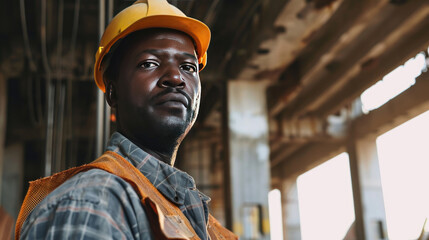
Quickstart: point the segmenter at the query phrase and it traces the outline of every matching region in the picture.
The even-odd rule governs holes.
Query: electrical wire
[[[46,0],[41,0],[41,30],[40,28],[41,34],[41,39],[42,57],[42,61],[45,72],[47,76],[47,79],[50,83],[51,77],[51,71],[48,59],[47,52],[47,46],[46,33],[47,29],[46,16],[46,11],[47,7],[46,4]]]
[[[27,85],[27,104],[29,112],[30,119],[31,121],[34,125],[38,125],[37,117],[35,116],[36,114],[34,107],[33,100],[33,80],[30,74],[28,74],[28,71],[26,71],[24,72]]]
[[[27,85],[26,84],[27,92],[27,104],[29,112],[30,119],[33,124],[33,125],[38,126],[40,127],[43,121],[42,107],[41,98],[40,77],[35,73],[27,70],[24,75]],[[36,92],[35,96],[34,97],[34,92]],[[34,83],[32,82],[35,82],[35,86],[33,85]]]
[[[28,102],[29,112],[30,118],[34,125],[39,126],[43,121],[43,117],[41,104],[40,90],[41,92],[39,79],[36,75],[35,82],[36,80],[36,86],[37,87],[33,88],[33,78],[36,74],[35,73],[37,70],[37,65],[35,60],[34,60],[29,39],[28,32],[26,14],[25,0],[20,0],[20,10],[21,26],[23,37],[24,47],[29,66],[30,73],[26,76],[28,97],[27,96]],[[36,94],[35,101],[33,96],[34,94],[34,90],[36,90]]]
[[[62,170],[64,164],[63,159],[63,132],[64,118],[65,96],[65,86],[62,82],[62,54],[63,32],[64,4],[64,0],[60,0],[58,7],[58,17],[57,36],[58,40],[57,45],[57,55],[56,76],[56,81],[55,85],[56,91],[56,108],[55,135],[54,148],[55,164],[54,168],[55,172]]]
[[[66,101],[67,106],[66,129],[67,129],[66,134],[66,138],[70,144],[70,149],[73,149],[73,141],[72,143],[73,136],[72,125],[73,121],[72,120],[73,114],[72,96],[73,92],[72,87],[72,73],[67,78],[67,103]],[[74,15],[71,40],[70,49],[71,53],[70,62],[72,62],[74,67],[75,61],[75,52],[77,36],[79,24],[80,6],[80,0],[75,0]],[[70,158],[69,156],[70,162],[69,160],[71,166],[76,166],[76,159],[72,156],[76,151],[70,151]]]
[[[32,53],[29,40],[27,26],[26,20],[25,5],[25,0],[20,0],[20,8],[21,26],[22,30],[26,54],[29,61],[30,66],[30,70],[34,73],[37,69]]]
[[[43,106],[42,105],[42,96],[41,79],[39,75],[35,73],[34,72],[35,80],[35,85],[36,95],[35,99],[36,107],[36,111],[39,121],[39,125],[41,125],[44,120],[43,112],[42,110]]]

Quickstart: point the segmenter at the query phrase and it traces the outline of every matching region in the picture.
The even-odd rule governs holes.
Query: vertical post
[[[110,121],[111,109],[109,105],[104,100],[104,130],[103,134],[104,138],[103,139],[103,147],[107,146],[110,136]],[[108,0],[108,4],[107,17],[108,22],[109,22],[113,19],[114,2],[113,0]],[[101,36],[100,34],[100,40],[101,38],[102,34]]]
[[[0,186],[2,186],[2,177],[4,158],[4,153],[5,141],[6,131],[7,109],[7,81],[5,77],[0,73]],[[0,200],[1,198],[1,190],[0,192]]]
[[[97,119],[96,128],[96,140],[95,155],[99,157],[102,153],[105,146],[106,146],[110,136],[110,119],[111,111],[110,107],[106,102],[104,98],[104,92],[97,90],[97,112],[96,121]],[[99,0],[99,40],[102,36],[106,25],[106,0]],[[108,0],[108,10],[107,15],[109,23],[113,17],[114,1],[112,0]]]
[[[243,239],[269,239],[268,207],[268,194],[270,187],[269,150],[268,141],[268,125],[266,103],[266,82],[242,81],[230,81],[228,84],[228,109],[230,161],[230,172],[231,182],[233,231]]]
[[[386,218],[380,171],[376,142],[376,136],[370,136],[363,139],[359,139],[356,143],[358,159],[359,159],[359,173],[361,190],[361,194],[364,212],[363,211],[364,223],[364,227],[366,239],[387,239]]]
[[[365,240],[365,235],[363,209],[360,178],[359,174],[359,166],[354,136],[349,136],[347,140],[347,150],[349,157],[351,176],[352,187],[353,191],[353,195],[355,214],[355,229],[356,239]],[[352,135],[354,134],[349,134]]]
[[[282,192],[283,192],[282,196],[284,223],[284,240],[292,240],[301,239],[300,218],[299,212],[298,193],[296,178],[294,178],[289,180],[289,179],[283,182]]]
[[[41,29],[40,27],[41,35],[42,63],[45,71],[46,91],[46,135],[45,158],[45,167],[44,172],[45,176],[51,175],[52,171],[53,140],[54,110],[54,103],[55,89],[52,83],[51,74],[51,70],[48,57],[47,48],[47,39],[46,35],[47,31],[47,0],[42,0],[41,3]]]
[[[106,106],[104,98],[104,94],[101,90],[97,90],[97,102],[96,125],[96,134],[95,155],[96,157],[101,155],[104,147],[105,135],[105,110]],[[105,0],[99,0],[99,38],[101,39],[102,36],[104,31],[105,25],[105,13],[106,9],[105,4]]]
[[[52,167],[53,163],[52,159],[53,151],[53,136],[54,114],[54,92],[55,90],[52,84],[50,74],[46,74],[46,89],[47,93],[46,114],[46,136],[45,159],[45,164],[44,175],[49,177],[52,173]]]
[[[222,159],[223,157],[223,184],[224,194],[225,224],[226,228],[232,230],[232,203],[231,194],[230,162],[230,156],[229,139],[228,120],[229,116],[228,111],[228,84],[225,80],[222,83],[222,102],[221,107],[222,105],[222,136],[223,154]]]
[[[348,150],[350,161],[350,165],[353,189],[355,209],[356,220],[355,224],[356,228],[356,235],[357,239],[387,239],[386,232],[386,219],[383,195],[381,183],[381,178],[379,165],[376,146],[376,136],[371,136],[361,139],[356,139],[352,136],[348,142]]]

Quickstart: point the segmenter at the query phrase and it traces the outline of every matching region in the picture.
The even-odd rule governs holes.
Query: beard
[[[195,112],[191,109],[187,109],[186,114],[184,119],[179,119],[178,117],[172,116],[167,117],[163,118],[155,118],[156,116],[151,115],[150,123],[149,125],[159,134],[161,138],[166,139],[173,139],[177,142],[182,139],[183,139],[186,134],[192,126],[194,121]]]
[[[150,99],[151,103],[149,109],[142,109],[142,113],[143,119],[146,119],[148,124],[159,133],[162,138],[167,139],[175,139],[179,144],[189,131],[195,122],[199,107],[199,93],[196,100],[192,105],[192,99],[187,93],[180,89],[175,90],[171,88],[167,88],[166,90],[156,95]],[[185,113],[182,109],[178,109],[172,108],[167,111],[157,109],[156,103],[156,99],[172,92],[178,92],[175,94],[181,94],[187,98],[189,103],[186,107]]]
[[[185,93],[181,93],[186,96],[190,104],[184,107],[175,107],[162,105],[162,101],[157,98],[171,92],[167,89],[166,91],[145,100],[144,104],[131,104],[130,102],[118,105],[117,112],[118,131],[140,147],[163,153],[172,153],[176,150],[183,139],[187,134],[195,122],[199,107],[199,93],[197,97],[193,102],[191,97]]]
[[[154,151],[163,152],[174,152],[178,147],[178,146],[191,128],[196,119],[198,105],[195,109],[191,108],[187,108],[186,113],[177,114],[174,110],[169,114],[165,115],[155,111],[149,111],[149,109],[134,109],[133,115],[136,116],[132,121],[122,122],[118,113],[118,131],[135,143],[136,145],[143,146]]]

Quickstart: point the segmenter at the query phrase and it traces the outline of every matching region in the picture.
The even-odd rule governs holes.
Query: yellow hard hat
[[[117,41],[123,38],[133,32],[144,29],[151,28],[165,28],[174,29],[188,34],[194,41],[196,45],[196,50],[201,71],[206,64],[207,58],[207,51],[210,40],[210,29],[203,23],[195,19],[188,17],[182,12],[174,6],[169,4],[166,0],[139,0],[122,11],[114,17],[107,27],[102,37],[95,57],[94,72],[95,83],[105,93],[105,85],[103,79],[103,70],[101,66],[103,59]]]

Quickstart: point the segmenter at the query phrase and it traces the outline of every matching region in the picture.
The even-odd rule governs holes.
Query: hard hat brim
[[[105,86],[103,78],[103,73],[101,67],[101,63],[104,57],[110,50],[114,43],[132,33],[140,30],[152,28],[165,28],[177,30],[187,34],[195,41],[197,54],[198,54],[200,67],[200,71],[206,66],[206,54],[210,41],[210,30],[205,24],[198,20],[187,17],[167,15],[154,15],[142,18],[124,29],[119,33],[104,46],[100,47],[99,48],[96,54],[96,62],[94,66],[94,76],[97,86],[105,93]]]

